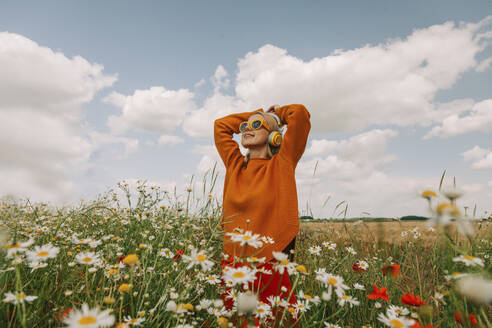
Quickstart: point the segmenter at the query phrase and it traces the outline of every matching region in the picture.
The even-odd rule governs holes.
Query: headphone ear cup
[[[274,131],[270,133],[268,139],[268,143],[272,146],[277,147],[281,145],[282,141],[282,135],[281,133],[277,131]]]

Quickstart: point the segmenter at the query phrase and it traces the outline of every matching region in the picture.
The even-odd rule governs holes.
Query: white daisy
[[[211,275],[210,275],[204,278],[204,280],[208,283],[212,285],[216,285],[216,284],[220,283],[220,279],[216,276],[218,275],[213,274]]]
[[[320,255],[321,251],[321,248],[318,246],[313,246],[309,248],[309,252],[314,255]]]
[[[83,252],[76,255],[76,259],[78,263],[88,265],[98,264],[101,261],[99,257],[96,253],[92,252]]]
[[[159,255],[166,258],[173,258],[174,256],[174,255],[168,248],[164,248],[159,251]]]
[[[7,250],[7,257],[11,257],[18,252],[23,252],[27,250],[27,248],[31,246],[34,242],[34,241],[31,237],[28,241],[22,242],[10,243],[5,246]]]
[[[365,290],[365,287],[363,285],[356,283],[354,283],[353,286],[355,289],[361,290]]]
[[[325,327],[328,328],[341,328],[341,326],[327,322],[324,322]]]
[[[39,246],[35,246],[33,251],[31,251],[27,250],[25,253],[27,257],[30,262],[38,262],[46,260],[50,258],[56,258],[56,257],[59,252],[59,248],[55,247],[54,247],[50,244],[46,244],[48,245]]]
[[[336,293],[338,297],[338,303],[340,306],[344,306],[347,303],[349,303],[350,307],[357,306],[361,303],[356,299],[349,295],[345,294],[344,290],[342,289],[338,289],[337,288]]]
[[[284,270],[286,269],[290,275],[295,274],[296,270],[297,263],[288,261],[288,255],[282,252],[272,252],[274,258],[278,261],[275,265],[275,269],[281,274],[283,274]]]
[[[453,258],[453,261],[456,262],[462,262],[467,266],[473,266],[478,265],[483,267],[484,265],[483,260],[479,258],[473,256],[467,255],[460,255],[459,257]]]
[[[344,282],[344,279],[340,276],[331,274],[325,272],[325,268],[321,268],[314,272],[317,274],[316,279],[322,282],[328,289],[328,292],[331,296],[332,290],[333,287],[337,290],[345,290],[350,288],[342,282]]]
[[[125,323],[134,326],[140,326],[142,322],[146,321],[145,320],[145,318],[132,318],[129,316],[125,316],[124,319]]]
[[[387,310],[387,315],[389,316],[393,315],[394,316],[405,316],[409,314],[410,312],[407,308],[393,305],[390,305],[388,309]]]
[[[268,236],[263,236],[260,238],[264,243],[269,244],[274,244],[275,242],[273,238]]]
[[[359,268],[365,271],[366,270],[369,268],[369,264],[365,261],[361,260],[357,261],[356,263],[358,267]]]
[[[4,294],[6,298],[2,301],[6,303],[11,303],[15,304],[24,303],[25,301],[30,302],[34,301],[38,297],[36,296],[29,296],[24,293],[18,293],[14,294],[10,292],[8,292]]]
[[[335,250],[337,245],[336,243],[328,242],[327,243],[326,241],[321,244],[328,249],[333,250]]]
[[[355,255],[358,253],[351,247],[346,247],[346,250],[353,255]]]
[[[249,282],[253,282],[256,278],[256,271],[255,269],[251,269],[245,266],[241,267],[235,268],[230,268],[226,271],[223,271],[223,280],[226,282],[230,282],[232,286],[235,285],[240,285],[245,284]]]
[[[263,246],[263,242],[261,241],[260,236],[259,234],[254,234],[250,231],[246,231],[244,234],[234,233],[226,233],[226,235],[230,237],[231,241],[240,243],[240,246],[249,245],[255,248],[258,248]]]
[[[115,321],[115,317],[112,315],[110,315],[111,310],[109,309],[102,311],[97,307],[93,309],[89,309],[88,304],[83,304],[81,310],[73,310],[69,313],[68,317],[63,320],[63,324],[64,323],[71,328],[77,328],[81,327],[90,328],[105,327],[113,325]]]
[[[258,318],[263,319],[268,317],[273,314],[272,313],[271,306],[265,303],[261,302],[259,302],[255,313]]]
[[[389,315],[385,316],[383,313],[379,313],[378,318],[378,320],[385,324],[386,326],[394,328],[408,328],[412,327],[415,323],[415,320],[406,318],[407,317],[399,317],[395,315]]]
[[[206,251],[196,251],[198,250],[192,247],[191,250],[191,254],[190,256],[184,255],[182,256],[184,261],[189,263],[189,264],[186,269],[189,269],[195,265],[200,265],[203,271],[208,271],[214,266],[214,262],[208,260],[207,256],[205,252]]]
[[[35,270],[46,267],[48,264],[44,262],[30,262],[28,266],[32,268],[31,273]]]
[[[315,304],[319,304],[320,303],[320,299],[317,295],[313,297],[313,296],[306,294],[304,294],[303,290],[300,290],[298,296],[298,298],[305,299],[307,304],[311,302]]]

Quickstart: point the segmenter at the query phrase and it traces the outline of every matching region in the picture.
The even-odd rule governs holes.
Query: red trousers
[[[273,297],[278,296],[282,299],[287,299],[292,292],[292,294],[288,300],[289,304],[294,305],[297,301],[293,291],[292,290],[292,285],[287,270],[284,270],[283,274],[281,274],[275,270],[274,265],[277,261],[273,260],[258,267],[269,271],[273,274],[268,274],[257,272],[255,281],[253,283],[249,283],[248,289],[252,291],[258,295],[261,302],[271,305],[267,298],[271,296]],[[233,299],[228,297],[227,292],[232,288],[227,288],[225,294],[221,295],[221,297],[227,310],[232,310],[233,306]],[[273,316],[280,318],[284,310],[284,309],[280,307],[277,315],[273,309]],[[222,260],[221,265],[223,267],[227,265],[232,266],[232,260],[226,262]],[[241,263],[236,263],[233,267],[239,267],[245,265]],[[284,318],[292,318],[291,314],[287,312]],[[256,325],[259,326],[258,320],[256,320]],[[285,287],[284,291],[282,291],[282,287]]]

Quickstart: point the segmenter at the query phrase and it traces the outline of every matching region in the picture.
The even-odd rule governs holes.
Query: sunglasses
[[[252,121],[245,121],[240,124],[239,127],[240,132],[244,132],[248,126],[253,130],[257,130],[261,128],[263,126],[269,131],[271,130],[267,122],[262,119],[256,119]]]

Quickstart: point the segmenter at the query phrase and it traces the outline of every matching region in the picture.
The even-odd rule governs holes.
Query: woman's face
[[[268,138],[269,133],[267,129],[263,126],[257,130],[253,130],[248,126],[244,132],[242,132],[242,136],[241,141],[243,147],[248,148],[256,147],[266,145]],[[263,116],[259,114],[254,114],[250,116],[248,121],[253,121],[256,119],[263,119]]]

